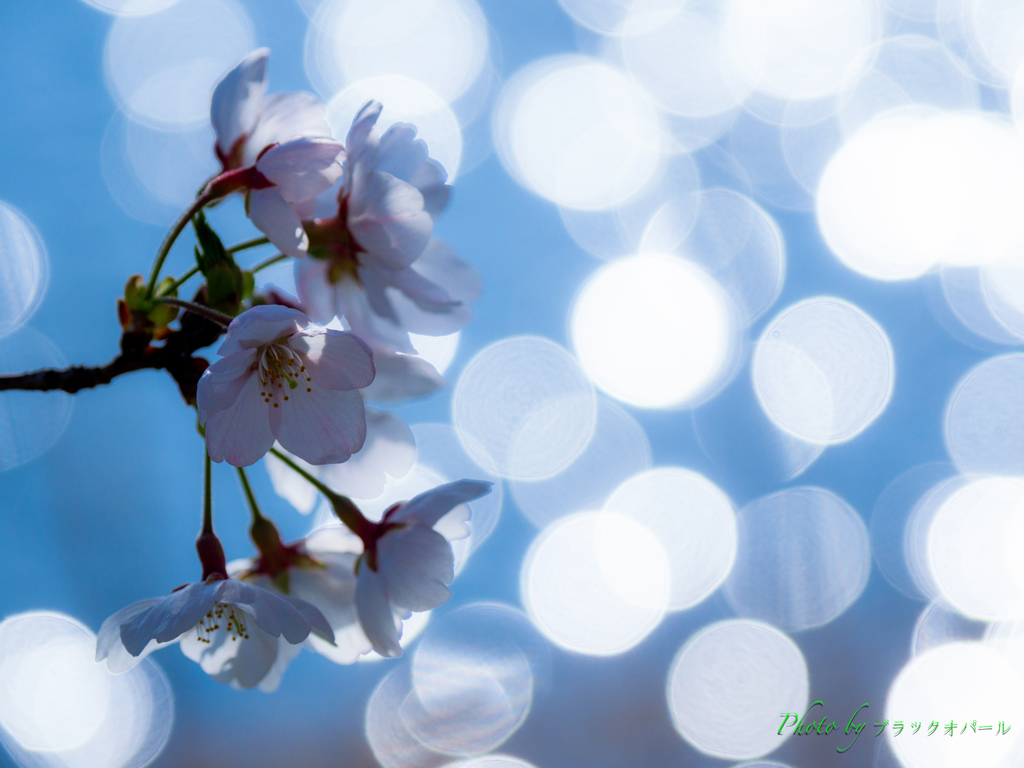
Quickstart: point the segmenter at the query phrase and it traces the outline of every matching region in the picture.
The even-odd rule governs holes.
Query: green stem
[[[249,271],[254,274],[266,268],[289,258],[288,255],[279,253],[275,256],[260,262],[251,269]]]
[[[167,293],[171,293],[175,291],[184,283],[189,279],[200,271],[198,266],[194,266],[181,277],[175,281],[167,292]]]
[[[255,523],[265,519],[261,512],[245,471],[243,467],[237,467],[238,474]]]
[[[208,203],[212,200],[212,196],[208,191],[199,196],[174,224],[162,243],[156,255],[146,291],[146,297],[152,298],[163,265],[175,241],[194,216]]]
[[[159,303],[180,307],[211,320],[227,328],[234,318],[230,316],[202,305],[172,297],[157,297],[152,301]]]
[[[331,504],[337,517],[355,534],[361,536],[365,529],[368,522],[353,502],[347,497],[337,493],[301,467],[289,457],[275,448],[270,448],[271,453],[309,482],[323,494]]]
[[[212,470],[212,463],[208,451],[204,451],[205,456],[204,489],[203,526],[201,531],[201,535],[213,535],[212,512],[212,482],[211,478]]]
[[[235,245],[227,249],[227,252],[232,254],[255,247],[267,244],[271,241],[266,237],[258,237]]]

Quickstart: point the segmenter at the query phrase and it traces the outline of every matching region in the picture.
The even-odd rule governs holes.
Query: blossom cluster
[[[253,51],[217,84],[210,109],[221,171],[207,183],[165,241],[148,285],[138,276],[130,280],[119,308],[126,334],[142,334],[147,342],[168,337],[179,308],[224,328],[218,360],[204,369],[194,389],[194,403],[206,445],[206,500],[198,550],[203,576],[163,597],[142,599],[107,618],[98,633],[96,657],[113,672],[124,672],[154,650],[175,642],[216,681],[243,688],[276,689],[289,662],[303,646],[344,665],[372,650],[387,657],[400,656],[403,619],[443,604],[449,597],[455,568],[451,543],[434,527],[449,513],[467,521],[466,504],[490,491],[490,483],[461,479],[389,507],[380,521],[370,521],[344,492],[362,499],[381,493],[384,479],[408,472],[415,451],[411,430],[393,414],[366,408],[364,400],[392,402],[428,394],[445,383],[436,369],[418,355],[410,334],[449,335],[465,325],[481,286],[475,271],[434,235],[434,221],[449,201],[447,174],[410,124],[396,123],[381,134],[377,127],[383,105],[371,100],[357,113],[343,142],[333,136],[321,101],[309,93],[267,93],[267,49]],[[342,524],[319,528],[302,540],[286,543],[258,505],[243,468],[274,453],[273,478],[292,471],[328,501]],[[228,563],[212,525],[211,460],[236,466],[254,518],[249,532],[258,554]],[[266,263],[293,259],[298,297],[254,290],[256,267],[245,271],[234,262],[234,253],[261,244],[273,244],[281,253]],[[243,196],[245,213],[266,238],[225,249],[202,210],[232,195]],[[197,234],[196,269],[179,280],[159,277],[162,263],[177,236],[191,222]],[[207,279],[192,302],[178,300],[176,288],[197,271]]]

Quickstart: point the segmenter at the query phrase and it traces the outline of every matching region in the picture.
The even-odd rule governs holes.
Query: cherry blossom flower
[[[344,462],[363,446],[367,430],[362,397],[357,390],[372,383],[375,373],[371,351],[354,334],[311,326],[308,316],[299,311],[279,305],[259,305],[242,313],[231,322],[218,352],[222,358],[206,369],[198,385],[197,402],[200,423],[205,425],[208,452],[214,461],[226,461],[235,466],[248,466],[262,457],[277,441],[290,452],[314,465]]]
[[[479,277],[447,245],[432,236],[434,217],[444,208],[449,195],[444,168],[428,156],[426,144],[417,138],[414,126],[396,123],[380,137],[375,126],[383,105],[372,100],[357,113],[346,140],[346,157],[334,215],[305,223],[313,259],[296,262],[296,284],[303,307],[317,322],[326,323],[338,316],[376,351],[415,354],[408,332],[430,335],[447,335],[466,325],[470,317],[469,305],[480,293]]]
[[[363,544],[363,551],[356,562],[355,603],[360,625],[374,649],[382,656],[396,657],[401,655],[399,619],[413,612],[431,610],[447,601],[451,595],[449,587],[454,578],[454,559],[450,542],[433,528],[450,510],[489,493],[492,483],[482,481],[462,480],[437,487],[417,496],[410,501],[392,506],[378,524],[364,520],[357,533]]]
[[[200,664],[216,681],[240,688],[262,685],[279,661],[279,638],[296,647],[312,633],[326,643],[335,641],[330,624],[320,611],[309,603],[295,597],[277,594],[241,580],[214,574],[203,581],[187,584],[166,597],[143,600],[123,608],[104,622],[97,636],[96,662],[105,661],[112,672],[124,672],[158,647],[179,641],[183,653]],[[275,686],[280,677],[278,673],[266,687]]]
[[[316,196],[331,186],[342,174],[343,146],[332,139],[323,104],[312,94],[299,92],[266,95],[267,49],[260,49],[250,54],[222,79],[215,88],[211,104],[211,122],[217,135],[215,149],[224,172],[209,183],[203,193],[213,200],[239,190],[246,194],[246,210],[253,222],[282,252],[295,257],[305,256],[309,242],[301,223],[302,217],[314,215]]]

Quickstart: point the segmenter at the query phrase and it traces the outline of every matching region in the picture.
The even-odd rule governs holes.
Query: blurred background
[[[172,647],[117,679],[90,663],[92,635],[113,611],[198,577],[193,541],[200,524],[203,444],[172,380],[164,372],[138,372],[81,394],[0,392],[0,728],[7,766],[336,766],[538,768],[637,766],[1019,766],[1024,726],[1024,560],[1024,142],[1024,4],[997,0],[58,0],[0,5],[0,372],[110,361],[117,353],[116,301],[129,274],[146,271],[165,231],[217,167],[208,115],[212,86],[253,47],[270,47],[270,90],[316,91],[338,138],[368,97],[384,102],[381,124],[413,122],[455,188],[435,233],[479,271],[485,288],[464,331],[420,344],[449,386],[394,411],[412,426],[419,452],[413,469],[364,506],[378,512],[440,481],[471,477],[498,481],[493,495],[473,504],[472,538],[456,547],[460,570],[451,602],[406,624],[404,658],[339,666],[302,652],[272,695],[220,686]],[[215,466],[215,519],[229,559],[251,556],[247,512],[231,467]],[[299,513],[275,488],[261,462],[250,474],[263,507],[289,539],[306,535],[325,515],[313,500]],[[804,712],[812,702],[842,730],[859,706],[867,728],[847,752],[845,735],[779,736],[780,712]],[[235,198],[210,214],[226,243],[256,236]],[[289,263],[260,272],[261,283],[295,293]],[[179,275],[192,263],[188,232],[166,266]],[[955,735],[924,736],[932,720],[957,723]],[[971,721],[1013,730],[960,732]],[[902,735],[871,725],[906,720]]]

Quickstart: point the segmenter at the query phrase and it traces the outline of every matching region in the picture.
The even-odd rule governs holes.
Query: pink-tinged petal
[[[407,527],[387,532],[377,543],[379,570],[386,580],[388,596],[393,605],[413,611],[431,610],[447,601],[451,595],[449,587],[454,578],[453,555],[450,543],[434,530],[417,525]]]
[[[271,427],[277,439],[286,450],[315,465],[344,462],[363,446],[366,430],[363,401],[358,391],[327,390],[316,386],[315,382],[307,382],[309,393],[301,386],[291,392],[288,400],[283,402],[270,413]]]
[[[366,153],[374,153],[379,141],[375,129],[377,121],[383,108],[381,102],[374,100],[370,100],[356,114],[345,141],[346,150],[349,158],[349,162],[372,161],[372,157],[365,157]]]
[[[308,238],[302,226],[301,220],[296,212],[285,199],[276,187],[249,191],[247,199],[247,212],[256,227],[262,231],[281,252],[296,258],[304,257],[308,249]]]
[[[414,302],[417,307],[425,312],[435,314],[446,314],[452,312],[461,305],[461,301],[453,300],[442,287],[430,281],[413,268],[408,268],[393,272],[392,285]]]
[[[367,387],[373,380],[375,373],[372,350],[354,334],[330,329],[316,329],[301,332],[289,339],[288,346],[301,357],[314,384],[326,389],[349,390]]]
[[[375,356],[376,375],[372,384],[362,391],[366,399],[388,402],[400,401],[425,396],[444,386],[445,380],[430,363],[417,356],[393,354],[378,352]]]
[[[217,146],[223,156],[230,153],[237,140],[243,136],[251,133],[257,122],[266,89],[266,74],[269,49],[262,48],[254,51],[247,56],[218,83],[214,90],[211,102],[211,122],[217,136]]]
[[[363,547],[361,540],[345,527],[339,523],[332,523],[318,528],[311,532],[304,540],[306,551],[318,558],[322,556],[331,561],[331,556],[336,555],[352,556],[351,561],[348,565],[350,571],[354,566],[355,556],[362,552]]]
[[[260,111],[247,143],[247,152],[244,162],[245,167],[254,164],[263,149],[273,144],[278,144],[302,137],[331,138],[331,129],[325,118],[325,108],[323,102],[313,94],[308,92],[282,92],[273,94],[263,99]]]
[[[310,199],[298,202],[292,203],[293,208],[301,220],[307,220],[315,217],[317,212],[317,198],[310,198]]]
[[[289,337],[305,328],[309,323],[309,318],[301,311],[277,304],[267,304],[254,307],[240,314],[232,320],[226,332],[226,336],[219,349],[219,355],[228,356],[242,350],[250,350],[275,341],[283,337]]]
[[[197,406],[200,424],[205,424],[209,414],[229,407],[234,403],[245,384],[250,373],[250,368],[256,363],[256,350],[240,350],[210,365],[200,379],[197,389]]]
[[[276,493],[287,501],[300,513],[306,515],[312,512],[316,505],[319,498],[319,491],[311,484],[283,462],[271,453],[266,453],[264,464]],[[290,459],[315,476],[318,468],[308,464],[298,457],[289,455]]]
[[[294,269],[296,288],[300,302],[307,313],[314,322],[324,325],[329,323],[344,310],[337,287],[328,281],[329,262],[324,259],[308,258],[294,261]]]
[[[381,573],[372,571],[364,561],[360,565],[357,581],[355,599],[358,617],[362,630],[373,647],[381,656],[394,658],[401,656],[402,650],[399,642],[400,634],[388,597],[387,584]]]
[[[325,465],[321,471],[321,478],[331,487],[343,490],[347,496],[358,499],[371,499],[380,496],[385,490],[388,478],[402,478],[409,472],[416,457],[415,441],[411,430],[405,422],[392,414],[366,408],[367,436],[362,449],[343,464]]]
[[[358,243],[386,268],[399,269],[409,266],[422,252],[431,238],[434,223],[424,209],[423,195],[414,187],[386,173],[357,173],[354,176],[349,198],[348,227]]]
[[[264,456],[274,443],[269,416],[270,405],[265,403],[258,375],[250,374],[234,403],[226,409],[214,412],[208,411],[205,429],[207,447],[211,460],[218,462],[225,461],[236,467],[250,466]]]
[[[218,683],[229,684],[235,688],[249,689],[259,684],[271,670],[277,658],[280,640],[260,630],[244,612],[234,609],[243,614],[240,618],[247,628],[248,638],[232,639],[227,630],[227,622],[222,622],[219,629],[205,633],[202,640],[194,629],[181,638],[181,648],[184,655],[200,664],[201,668]]]
[[[426,143],[421,139],[416,138],[417,129],[412,125],[404,123],[395,123],[387,129],[381,138],[376,158],[376,170],[393,175],[417,188],[424,197],[424,208],[432,217],[436,217],[446,206],[449,198],[450,190],[446,183],[447,173],[442,165],[429,157]]]
[[[107,660],[110,671],[116,674],[126,671],[135,665],[146,655],[159,645],[154,641],[150,641],[139,656],[132,656],[126,652],[120,638],[120,627],[124,623],[147,611],[162,600],[162,598],[149,598],[132,604],[118,611],[103,622],[97,635],[95,662]]]
[[[342,144],[329,139],[317,138],[299,138],[275,146],[264,154],[256,163],[255,168],[276,185],[284,199],[291,203],[312,199],[331,186],[341,176],[342,168],[339,159],[344,151]]]
[[[416,354],[407,331],[395,323],[375,313],[369,302],[368,292],[359,287],[354,281],[342,280],[336,286],[337,292],[343,297],[338,303],[344,305],[344,318],[350,330],[370,346],[374,350],[392,353],[397,352]],[[370,276],[370,270],[360,270],[362,276]]]
[[[120,638],[125,649],[133,656],[139,656],[152,639],[162,643],[173,641],[195,626],[215,604],[216,584],[208,585],[202,582],[196,582],[161,599],[144,612],[137,615],[120,625]]]
[[[455,507],[481,497],[489,493],[494,483],[490,482],[464,479],[434,488],[415,497],[403,506],[389,518],[393,522],[412,522],[428,529],[432,528],[440,519]]]
[[[258,628],[275,637],[282,636],[291,644],[301,643],[309,634],[311,626],[303,612],[281,596],[262,588],[237,579],[227,579],[218,583],[217,600],[239,607],[252,617]]]
[[[277,690],[288,666],[291,662],[301,651],[301,645],[292,645],[282,639],[278,639],[278,651],[274,664],[258,684],[259,691],[266,693],[271,693]]]
[[[392,297],[399,323],[411,332],[427,335],[448,335],[464,327],[473,316],[469,305],[478,298],[481,290],[481,281],[475,269],[462,260],[443,242],[435,238],[428,245],[419,259],[410,268],[425,280],[441,289],[452,300],[460,304],[447,312],[438,313],[427,310],[421,300],[432,297],[422,293],[411,283],[401,287],[403,293]]]

